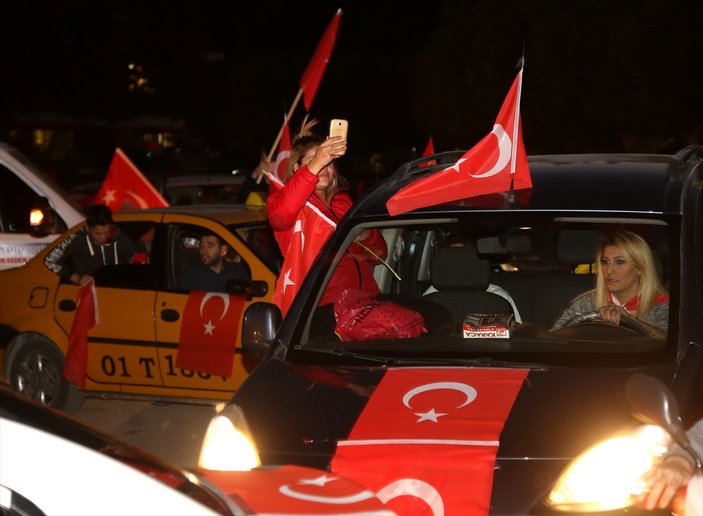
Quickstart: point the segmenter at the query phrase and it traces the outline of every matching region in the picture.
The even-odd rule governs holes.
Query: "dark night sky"
[[[323,32],[339,6],[344,11],[335,48],[311,110],[324,124],[333,116],[350,120],[350,150],[344,166],[346,176],[368,172],[371,153],[380,153],[385,168],[390,170],[413,156],[413,147],[422,149],[431,134],[437,151],[470,147],[489,130],[516,71],[514,65],[525,47],[526,62],[522,103],[523,129],[527,153],[599,151],[642,151],[671,150],[693,140],[700,143],[703,39],[699,34],[703,3],[638,0],[523,1],[442,0],[415,6],[408,3],[359,0],[276,2],[270,0],[185,2],[181,0],[73,2],[4,1],[2,7],[4,25],[0,41],[3,74],[0,109],[0,138],[14,125],[17,115],[36,113],[64,113],[80,120],[99,119],[115,122],[141,116],[168,116],[186,121],[189,137],[221,153],[227,166],[253,166],[262,150],[267,152],[298,89],[298,82]],[[130,60],[140,63],[155,93],[128,93]],[[303,112],[302,102],[293,118],[293,126],[299,125]]]

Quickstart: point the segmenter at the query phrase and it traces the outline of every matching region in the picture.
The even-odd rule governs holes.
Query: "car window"
[[[203,235],[211,232],[207,229],[196,225],[172,224],[169,229],[169,247],[170,251],[169,266],[170,272],[168,284],[168,289],[178,291],[186,290],[182,287],[182,281],[191,269],[201,264],[200,253],[200,240]],[[251,265],[229,244],[225,260],[240,265],[244,270],[247,277],[251,279]]]
[[[277,275],[280,271],[283,258],[271,228],[268,224],[262,223],[263,224],[243,227],[235,225],[229,227],[230,231],[237,235],[268,268]]]
[[[433,338],[432,349],[437,350],[436,338],[468,345],[487,346],[486,341],[464,338],[464,323],[468,317],[512,313],[524,337],[535,345],[532,349],[543,351],[558,342],[568,341],[574,350],[583,350],[588,341],[602,342],[592,348],[602,351],[611,343],[613,352],[661,349],[666,345],[665,338],[654,342],[651,337],[630,332],[618,334],[580,323],[557,333],[549,330],[576,297],[596,288],[596,256],[600,241],[606,234],[618,230],[629,230],[643,237],[651,248],[658,277],[668,290],[676,283],[671,264],[676,262],[676,246],[672,239],[674,233],[666,220],[637,218],[625,219],[620,216],[579,217],[515,212],[496,214],[461,214],[454,218],[400,222],[390,221],[376,226],[360,226],[346,238],[347,246],[361,230],[372,227],[382,232],[388,247],[388,258],[373,270],[382,296],[392,301],[399,300],[408,306],[423,306],[428,301],[443,306],[451,315],[451,325],[432,329],[430,318],[435,316],[433,310],[425,314],[430,331],[422,335],[419,340]],[[329,272],[321,275],[311,307],[307,330],[301,342],[325,341],[337,346],[339,338],[333,331],[321,334],[313,315],[325,307],[317,306],[327,285],[335,283],[335,267],[345,267],[339,251]],[[560,353],[570,348],[564,345]]]
[[[142,221],[134,222],[120,222],[116,225],[135,245],[131,263],[122,263],[115,265],[109,265],[101,267],[94,272],[93,276],[97,287],[103,287],[139,290],[147,290],[153,288],[153,281],[150,276],[152,263],[150,252],[156,226],[155,222]]]
[[[29,216],[30,210],[33,206],[38,206],[42,197],[33,190],[13,173],[0,163],[0,232],[7,233],[30,233],[31,229]],[[58,220],[59,230],[66,230],[65,222]],[[57,213],[55,217],[59,217]]]

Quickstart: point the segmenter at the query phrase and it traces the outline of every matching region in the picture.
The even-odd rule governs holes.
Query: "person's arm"
[[[318,180],[318,176],[311,173],[308,168],[305,166],[297,170],[294,175],[284,184],[283,188],[279,191],[272,190],[269,194],[267,199],[266,210],[269,221],[273,229],[277,231],[285,231],[291,229],[295,223],[300,211],[315,190]]]
[[[68,250],[79,235],[83,235],[82,231],[69,235],[69,236],[59,243],[44,259],[44,263],[47,268],[59,276],[67,278],[77,285],[78,281],[79,275],[71,273],[65,263],[65,257],[70,255],[72,251]],[[74,281],[74,276],[77,280]]]
[[[565,323],[575,316],[581,313],[585,313],[595,309],[595,291],[589,291],[576,297],[557,320],[550,329],[550,331],[555,331],[563,328]]]

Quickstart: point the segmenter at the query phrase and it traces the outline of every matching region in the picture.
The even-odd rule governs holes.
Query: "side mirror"
[[[272,303],[260,302],[255,302],[248,307],[244,314],[242,326],[242,344],[244,354],[259,359],[263,358],[268,352],[282,321],[282,315],[278,306]]]
[[[625,388],[626,398],[630,406],[633,416],[645,423],[657,425],[665,429],[672,436],[676,443],[688,452],[694,460],[698,469],[701,470],[701,459],[692,447],[686,434],[680,417],[678,404],[674,395],[666,384],[656,378],[644,374],[636,373],[628,378]]]
[[[266,295],[268,291],[268,285],[266,281],[260,280],[256,280],[252,281],[248,280],[228,280],[226,287],[227,292],[233,295],[244,297],[248,300],[250,300],[255,297],[262,297]]]

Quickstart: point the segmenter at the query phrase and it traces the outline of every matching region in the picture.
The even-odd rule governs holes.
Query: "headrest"
[[[447,247],[440,250],[431,265],[431,276],[433,286],[438,290],[486,290],[490,281],[490,265],[488,261],[478,257],[475,247]]]
[[[590,230],[561,230],[557,239],[557,256],[559,260],[573,265],[580,264],[590,264],[595,261],[600,235],[598,231]]]

